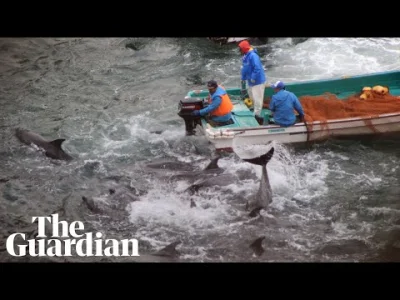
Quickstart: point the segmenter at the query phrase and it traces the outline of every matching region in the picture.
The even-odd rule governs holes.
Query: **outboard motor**
[[[207,103],[208,104],[204,99],[198,98],[186,98],[182,100],[180,100],[178,107],[178,115],[182,118],[184,119],[185,123],[186,135],[194,135],[195,133],[194,128],[195,130],[196,125],[201,125],[201,118],[197,116],[192,115],[193,111],[203,109]]]

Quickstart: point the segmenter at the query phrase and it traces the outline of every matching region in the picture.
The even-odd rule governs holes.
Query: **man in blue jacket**
[[[274,122],[279,125],[284,127],[293,126],[296,122],[296,117],[294,111],[295,109],[298,113],[301,121],[304,121],[304,112],[301,104],[296,95],[293,93],[285,90],[285,84],[281,81],[277,81],[276,83],[271,85],[270,87],[273,88],[275,93],[272,97],[269,106],[269,108],[273,113]]]
[[[227,125],[232,123],[232,113],[233,105],[230,98],[225,89],[221,86],[219,86],[215,80],[211,80],[207,83],[207,87],[209,91],[209,105],[201,110],[195,110],[193,113],[194,116],[203,116],[207,114],[211,114],[207,121],[213,126],[220,126]]]
[[[263,66],[256,50],[252,48],[247,40],[242,40],[238,45],[241,52],[243,54],[242,61],[241,77],[242,83],[247,80],[248,89],[248,93],[250,98],[253,102],[254,108],[254,113],[255,117],[261,126],[263,123],[263,119],[261,115],[261,112],[263,105],[266,78]]]

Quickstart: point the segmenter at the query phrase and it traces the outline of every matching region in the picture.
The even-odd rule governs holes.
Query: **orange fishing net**
[[[380,114],[400,112],[400,97],[391,95],[387,88],[379,89],[374,87],[374,89],[367,88],[359,93],[344,99],[339,99],[336,95],[328,93],[320,96],[301,96],[299,99],[303,107],[305,114],[305,120],[308,124],[314,121],[320,121],[325,123],[329,120],[338,119],[357,117],[375,117]]]

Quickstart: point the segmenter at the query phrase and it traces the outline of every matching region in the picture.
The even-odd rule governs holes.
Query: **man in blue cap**
[[[279,125],[284,127],[293,126],[296,122],[296,116],[294,110],[298,112],[300,120],[304,122],[304,112],[301,104],[297,97],[294,93],[290,92],[285,89],[285,85],[282,81],[278,81],[275,83],[269,86],[274,89],[275,94],[273,95],[270,103],[269,108],[273,113],[274,122]]]

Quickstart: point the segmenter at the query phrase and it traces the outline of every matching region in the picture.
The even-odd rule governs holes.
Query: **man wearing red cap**
[[[256,49],[253,49],[247,40],[243,40],[238,44],[240,51],[243,55],[242,60],[241,78],[242,82],[247,80],[248,89],[248,93],[250,98],[254,104],[254,111],[255,117],[261,126],[263,123],[263,119],[261,115],[261,112],[263,105],[266,78],[263,66],[259,57]]]

